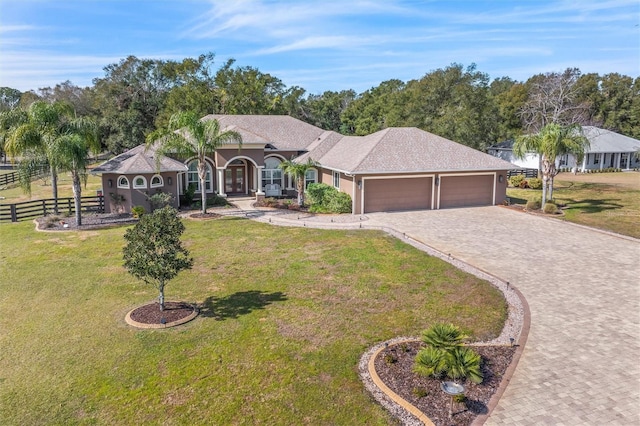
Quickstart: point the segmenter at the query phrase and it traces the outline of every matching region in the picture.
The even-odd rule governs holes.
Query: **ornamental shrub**
[[[529,188],[537,190],[542,188],[542,180],[539,178],[532,178],[528,180],[528,184]]]
[[[142,217],[145,213],[145,208],[142,206],[138,205],[133,207],[132,206],[131,212],[134,218],[138,218]]]
[[[548,203],[545,204],[543,211],[547,214],[553,214],[557,213],[558,209],[556,204],[548,202]]]
[[[525,180],[525,177],[522,175],[513,175],[515,176],[511,176],[508,181],[511,186],[516,188],[520,187],[521,183]]]
[[[467,338],[458,327],[451,324],[436,324],[423,333],[423,340],[428,346],[418,352],[415,359],[414,370],[417,374],[438,378],[445,376],[452,379],[459,379],[466,378],[475,383],[481,383],[483,379],[481,368],[481,356],[472,349],[463,345],[462,340]]]
[[[539,210],[541,207],[541,200],[537,198],[533,198],[535,199],[530,199],[526,204],[526,209],[529,210]]]
[[[351,197],[347,194],[339,191],[333,187],[322,183],[315,183],[309,185],[306,192],[306,201],[310,204],[309,211],[316,213],[347,213],[351,212],[351,205],[352,207]]]

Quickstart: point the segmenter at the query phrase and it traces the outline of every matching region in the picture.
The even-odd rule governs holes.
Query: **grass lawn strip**
[[[566,206],[563,210],[564,216],[552,216],[571,222],[633,237],[640,238],[640,172],[627,172],[625,173],[603,173],[574,175],[570,173],[561,173],[555,178],[554,195],[555,201]],[[530,199],[536,197],[540,198],[540,190],[508,188],[507,195],[511,200],[512,204],[525,204]]]

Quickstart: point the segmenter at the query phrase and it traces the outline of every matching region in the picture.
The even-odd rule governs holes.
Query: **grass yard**
[[[6,189],[0,190],[0,196],[5,198],[1,203],[7,204],[40,199],[48,199],[52,198],[51,180],[48,174],[43,179],[36,179],[32,181],[30,196],[24,193],[21,188],[17,185],[12,186]],[[62,173],[58,179],[58,195],[60,198],[73,196],[71,175],[68,173]],[[96,190],[101,189],[102,185],[100,176],[88,175],[87,185],[82,187],[82,192],[83,196],[96,195]]]
[[[234,217],[211,221],[189,221],[183,238],[195,259],[194,269],[182,273],[167,286],[167,299],[197,302],[202,306],[201,315],[189,324],[165,330],[138,330],[126,325],[123,318],[130,309],[155,299],[155,290],[135,280],[123,270],[121,254],[124,228],[80,232],[46,233],[34,231],[32,222],[0,225],[0,331],[0,424],[164,424],[391,424],[395,421],[367,395],[357,375],[357,363],[362,353],[373,344],[399,335],[417,335],[436,321],[455,322],[478,340],[498,336],[506,317],[506,306],[501,294],[490,285],[383,233],[371,231],[336,231],[274,227]]]
[[[640,172],[626,172],[624,173],[609,173],[583,174],[561,173],[555,178],[554,195],[556,202],[568,205],[564,210],[563,220],[614,232],[625,235],[640,238]],[[537,190],[508,188],[507,195],[514,204],[526,204],[527,200],[535,197],[541,198],[541,191]]]

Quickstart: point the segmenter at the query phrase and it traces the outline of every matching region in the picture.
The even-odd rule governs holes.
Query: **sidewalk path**
[[[262,221],[297,226],[344,228],[390,228],[508,281],[524,294],[531,312],[531,326],[526,347],[510,384],[486,424],[491,425],[640,425],[640,241],[603,232],[553,219],[536,216],[499,207],[488,207],[426,211],[369,214],[365,217],[351,215],[312,217],[251,209],[249,201],[237,203],[246,216]]]

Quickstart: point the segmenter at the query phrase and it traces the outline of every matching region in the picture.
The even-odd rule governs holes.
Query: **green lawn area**
[[[555,178],[554,191],[554,198],[557,203],[566,205],[561,219],[580,224],[631,236],[640,239],[640,173],[636,172],[620,173],[574,174],[568,173],[561,173]],[[513,204],[526,204],[527,200],[541,196],[541,190],[507,188],[507,195]]]
[[[377,231],[336,231],[275,227],[242,219],[233,218],[209,221],[188,221],[183,239],[196,261],[193,269],[182,273],[167,286],[167,299],[197,302],[202,306],[201,316],[186,325],[164,330],[140,330],[127,326],[123,318],[130,309],[155,299],[155,290],[133,279],[122,268],[123,227],[94,231],[59,233],[35,232],[31,222],[0,225],[0,349],[0,424],[166,424],[368,424],[391,424],[395,421],[369,397],[357,375],[357,363],[362,353],[373,344],[397,336],[416,335],[437,321],[453,322],[477,339],[497,337],[506,317],[506,306],[501,294],[489,284]]]
[[[31,195],[27,195],[19,186],[15,185],[8,188],[0,190],[0,196],[5,198],[0,203],[7,204],[33,200],[52,198],[52,194],[51,181],[48,175],[40,179],[33,179],[31,187]],[[60,198],[73,196],[71,175],[68,173],[62,173],[58,179],[58,195]],[[82,186],[82,196],[96,195],[96,190],[101,189],[102,185],[100,177],[93,175],[88,175],[87,184]]]

